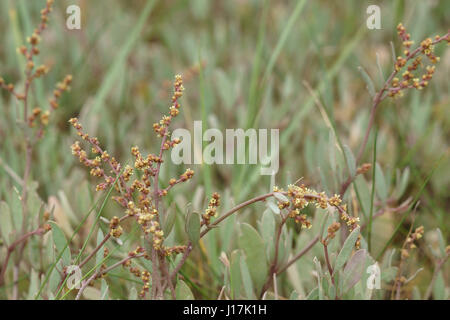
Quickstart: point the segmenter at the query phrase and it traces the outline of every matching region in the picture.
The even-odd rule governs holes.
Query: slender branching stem
[[[111,236],[109,232],[103,239],[90,253],[79,265],[78,267],[81,268],[93,257],[95,256],[95,255],[104,245],[110,238]]]
[[[333,269],[330,262],[328,251],[328,246],[327,244],[323,244],[325,260],[326,260],[326,263],[333,285],[335,285],[334,275],[333,273]]]
[[[100,276],[103,275],[107,274],[107,273],[116,268],[119,266],[124,265],[127,261],[138,258],[144,257],[145,255],[143,252],[142,254],[138,254],[133,256],[128,256],[110,266],[106,268],[101,272]]]
[[[92,281],[98,276],[99,272],[100,271],[97,271],[93,273],[87,280],[82,283],[82,285],[77,294],[75,300],[79,300],[82,294],[87,287],[90,283]]]
[[[277,273],[278,264],[279,248],[282,231],[285,224],[289,216],[287,213],[285,216],[282,216],[282,219],[280,224],[277,229],[276,237],[275,242],[274,257],[272,262],[269,268],[269,272],[267,278],[267,279],[262,289],[260,294],[260,298],[264,295],[265,291],[270,287],[271,283],[273,283]]]

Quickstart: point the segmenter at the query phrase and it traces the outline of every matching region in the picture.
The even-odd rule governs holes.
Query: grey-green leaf
[[[231,298],[234,299],[238,299],[240,295],[241,284],[242,282],[241,268],[240,264],[241,254],[239,250],[236,250],[231,253],[230,258],[230,284]]]
[[[39,286],[39,282],[38,273],[33,269],[32,268],[31,272],[29,289],[28,293],[27,300],[29,300],[33,299],[38,290]]]
[[[279,192],[274,192],[274,197],[281,202],[289,202],[289,200],[286,196]]]
[[[164,233],[165,237],[168,237],[172,230],[175,223],[176,217],[176,209],[175,202],[171,202],[173,203],[169,206],[169,208],[166,212],[162,225],[162,229]]]
[[[241,254],[240,262],[242,281],[247,300],[248,299],[255,299],[254,290],[252,281],[251,277],[246,261],[245,257]]]
[[[105,279],[102,279],[101,282],[101,300],[109,300],[109,287]]]
[[[328,150],[330,166],[332,170],[332,172],[336,172],[337,165],[336,158],[336,140],[334,132],[331,128],[329,131],[329,135]]]
[[[368,185],[363,175],[359,175],[355,178],[354,182],[355,186],[358,191],[358,195],[359,195],[358,199],[362,208],[363,213],[367,219],[370,211],[370,208],[371,196],[370,191]]]
[[[445,300],[446,298],[446,292],[445,283],[442,270],[438,273],[433,288],[433,296],[434,300]]]
[[[356,227],[350,234],[345,241],[343,246],[336,259],[336,262],[334,268],[334,273],[341,269],[350,257],[353,249],[358,238],[360,231],[360,227]]]
[[[344,153],[349,171],[351,176],[355,176],[356,172],[356,165],[355,158],[351,150],[348,146],[344,144],[343,147]]]
[[[385,177],[378,163],[377,162],[375,171],[376,177],[376,192],[383,202],[387,199],[388,193],[388,188],[387,186]]]
[[[362,76],[365,82],[366,82],[367,88],[371,97],[374,97],[376,93],[374,84],[371,78],[367,73],[362,67],[358,67],[358,69]]]
[[[344,291],[345,292],[351,289],[361,278],[364,271],[365,264],[366,260],[367,251],[365,249],[361,249],[356,251],[350,259],[343,271]]]
[[[313,260],[314,263],[316,268],[317,273],[318,287],[318,298],[319,300],[323,300],[324,299],[323,286],[323,281],[324,279],[322,269],[320,262],[317,258],[318,257],[314,257]]]
[[[267,277],[268,269],[265,251],[264,241],[255,229],[250,225],[244,222],[241,226],[241,234],[238,241],[239,247],[243,249],[246,257],[246,261],[254,284],[255,289],[259,292],[263,285]]]
[[[100,264],[103,259],[104,251],[100,249],[101,250],[98,250],[96,254],[96,258],[95,265],[99,265],[98,269],[102,268]],[[98,231],[97,238],[97,243],[96,241],[97,246],[103,241],[104,237],[102,230],[99,229]]]
[[[289,300],[299,300],[299,294],[295,291],[297,290],[293,290],[290,295],[289,298]]]
[[[10,244],[11,242],[10,236],[13,229],[11,216],[11,212],[7,203],[1,200],[0,205],[0,235],[3,239],[6,244]]]
[[[136,300],[138,299],[138,295],[137,291],[135,287],[133,287],[130,289],[129,296],[129,300]]]
[[[178,280],[178,282],[176,288],[176,299],[179,300],[193,300],[194,298],[194,296],[192,292],[185,282],[182,280]]]
[[[275,247],[274,243],[273,238],[275,234],[275,215],[271,210],[267,208],[263,213],[259,226],[260,226],[260,233],[265,243],[266,253],[267,257],[270,262],[274,253],[274,247]]]
[[[440,229],[438,227],[437,230],[436,229],[438,235],[439,249],[441,258],[444,258],[446,255],[446,243],[444,239],[443,235]]]
[[[319,291],[318,287],[316,287],[312,290],[311,291],[306,298],[306,300],[317,300],[319,295]]]
[[[382,280],[388,283],[394,280],[397,274],[398,270],[398,268],[394,266],[390,267],[389,267],[382,270],[381,275],[381,280]]]
[[[64,249],[64,253],[62,255],[62,260],[65,265],[70,265],[71,261],[71,256],[70,251],[68,247],[66,247],[66,239],[64,233],[56,223],[52,221],[49,222],[52,228],[52,235],[54,244],[56,248],[57,252],[56,256],[58,256]]]
[[[401,175],[400,181],[398,183],[398,187],[396,195],[396,197],[400,198],[403,194],[405,191],[409,181],[410,171],[408,167],[407,168],[406,167]]]
[[[278,214],[280,214],[280,210],[276,203],[272,202],[273,201],[269,201],[267,202],[267,206],[273,213]]]

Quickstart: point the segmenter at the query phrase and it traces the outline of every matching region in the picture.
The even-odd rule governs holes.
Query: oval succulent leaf
[[[344,283],[344,290],[345,292],[351,289],[361,278],[363,273],[367,254],[367,250],[363,249],[359,249],[361,250],[356,251],[350,259],[343,271]]]
[[[200,228],[201,226],[200,221],[200,217],[199,213],[195,212],[192,212],[187,215],[185,229],[190,241],[194,244],[195,244],[199,241],[200,237]]]
[[[334,273],[341,269],[350,257],[353,249],[358,238],[360,231],[360,227],[356,227],[350,234],[345,241],[343,246],[336,259],[336,261],[334,269]]]

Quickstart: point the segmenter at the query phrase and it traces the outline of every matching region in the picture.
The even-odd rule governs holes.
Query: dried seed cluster
[[[160,225],[160,218],[157,201],[159,197],[165,196],[170,189],[177,184],[191,179],[194,174],[194,170],[188,169],[177,179],[173,178],[169,180],[169,184],[167,188],[160,190],[156,185],[160,166],[163,162],[162,153],[180,142],[179,138],[170,141],[168,127],[174,117],[178,115],[180,107],[179,99],[182,95],[183,89],[181,76],[177,75],[174,82],[174,91],[168,116],[163,116],[162,120],[153,126],[157,135],[163,138],[159,155],[151,154],[143,155],[137,146],[131,147],[131,154],[134,158],[134,164],[123,166],[105,150],[100,145],[99,140],[95,137],[90,137],[83,129],[77,118],[73,118],[68,121],[75,129],[81,141],[77,141],[72,145],[72,154],[78,157],[81,163],[90,169],[90,175],[103,179],[96,187],[97,191],[104,190],[113,186],[117,194],[113,198],[124,210],[125,214],[121,217],[114,217],[110,220],[109,231],[110,236],[118,238],[125,232],[120,224],[125,219],[132,218],[139,224],[144,235],[151,244],[153,249],[157,251],[160,256],[165,256],[186,252],[186,246],[177,246],[167,247],[163,246],[164,238],[164,233]],[[141,278],[144,284],[140,295],[144,297],[150,286],[150,273],[131,267],[131,263],[128,258],[123,264],[133,274]],[[135,251],[129,253],[130,259],[144,252],[144,248],[138,247]],[[140,177],[133,179],[135,171],[140,171]],[[89,145],[88,149],[82,147],[82,140]],[[145,258],[150,259],[149,255],[145,252]],[[64,90],[64,85],[59,87]]]
[[[111,236],[118,238],[122,235],[123,231],[122,227],[119,224],[120,221],[118,217],[116,216],[114,216],[111,220],[109,225],[110,231]]]
[[[179,254],[183,253],[187,250],[187,246],[185,245],[181,245],[177,246],[169,247],[165,248],[165,255],[168,256],[172,255],[173,254]]]
[[[32,114],[28,118],[28,126],[31,127],[35,126],[35,120],[39,117],[41,125],[46,126],[48,125],[50,115],[52,111],[56,110],[59,106],[58,101],[62,93],[70,89],[70,85],[72,81],[72,75],[67,75],[63,80],[56,85],[56,89],[53,91],[53,95],[50,101],[50,109],[45,111],[38,107],[37,107],[32,110]]]
[[[151,278],[151,273],[146,270],[142,270],[138,267],[131,267],[131,259],[138,257],[143,257],[148,260],[150,260],[150,256],[146,253],[144,247],[138,246],[135,250],[128,253],[128,257],[122,264],[124,268],[128,268],[129,272],[139,278],[143,281],[143,285],[140,293],[140,297],[145,297],[145,295],[149,290]]]
[[[97,191],[106,189],[113,186],[118,195],[112,196],[115,201],[124,208],[125,214],[121,218],[115,217],[110,220],[109,231],[110,236],[118,238],[122,235],[124,231],[120,223],[127,218],[133,218],[140,226],[145,238],[160,257],[183,253],[187,250],[187,246],[174,246],[168,247],[164,246],[164,233],[160,226],[160,217],[158,209],[158,201],[160,197],[167,195],[168,191],[177,184],[191,179],[194,174],[194,170],[188,169],[177,179],[173,178],[169,180],[169,185],[164,189],[158,189],[158,178],[160,166],[163,162],[162,156],[163,152],[180,143],[180,139],[171,140],[168,128],[173,118],[177,116],[180,108],[179,99],[182,95],[183,89],[181,76],[177,75],[174,82],[174,92],[169,110],[169,115],[163,117],[160,122],[156,123],[153,127],[158,136],[162,137],[161,149],[158,155],[153,154],[143,155],[137,146],[131,147],[131,154],[134,158],[134,166],[123,166],[105,150],[101,148],[99,141],[96,137],[90,137],[84,130],[76,117],[69,120],[80,138],[89,145],[91,155],[81,145],[80,141],[76,141],[72,146],[72,153],[79,158],[80,162],[90,169],[90,175],[103,179],[96,187]],[[139,295],[144,298],[150,287],[151,275],[147,270],[141,270],[136,267],[131,267],[131,259],[138,256],[144,256],[147,260],[151,259],[149,252],[140,247],[129,253],[129,257],[122,263],[130,272],[143,281],[143,285]],[[140,171],[140,177],[133,180],[134,171]]]
[[[153,124],[153,128],[156,133],[161,137],[165,137],[169,134],[168,130],[168,126],[169,126],[173,118],[179,114],[179,110],[181,106],[178,100],[183,94],[184,89],[182,79],[180,75],[175,76],[174,89],[174,93],[172,97],[172,105],[169,109],[169,116],[163,116],[159,123]],[[163,147],[164,150],[167,150],[176,143],[173,141],[169,142],[164,142]],[[178,139],[178,143],[180,142]]]
[[[412,249],[416,248],[415,241],[421,239],[423,236],[424,232],[424,228],[425,227],[421,226],[417,228],[416,227],[415,231],[408,236],[401,251],[401,258],[404,259],[408,258],[409,254]]]
[[[365,174],[372,166],[373,165],[369,163],[365,163],[363,164],[359,167],[357,168],[357,172],[358,176],[360,174]]]
[[[304,185],[299,186],[295,185],[289,185],[287,192],[275,186],[273,190],[275,192],[286,194],[290,200],[289,202],[278,200],[278,205],[280,209],[289,208],[289,217],[294,219],[296,223],[300,224],[302,228],[311,228],[312,226],[310,221],[308,221],[307,216],[300,211],[312,203],[318,208],[326,209],[329,206],[336,208],[338,210],[341,220],[345,222],[351,232],[358,226],[359,218],[350,216],[347,212],[347,206],[342,203],[340,196],[336,194],[328,198],[324,192],[318,192],[313,189],[308,188]],[[358,249],[360,245],[360,235],[355,245]]]
[[[404,56],[398,56],[395,65],[395,72],[398,73],[409,63],[408,67],[402,74],[401,78],[397,77],[393,77],[388,90],[388,95],[391,97],[402,97],[404,89],[414,88],[420,90],[428,86],[429,82],[432,78],[435,71],[435,64],[440,61],[440,58],[434,54],[434,45],[445,40],[448,42],[450,41],[450,34],[448,33],[442,37],[438,35],[434,39],[428,38],[422,41],[417,49],[411,52],[410,49],[414,42],[410,38],[410,34],[406,32],[405,27],[400,23],[397,27],[397,31],[400,38],[403,41],[402,44],[404,48]],[[421,76],[418,71],[419,66],[423,66],[422,56],[426,56],[431,64],[425,67],[425,71]]]
[[[335,237],[336,233],[340,228],[340,226],[341,226],[339,222],[334,222],[328,227],[327,231],[327,235],[326,238],[322,239],[322,243],[325,245],[328,245],[329,241]]]
[[[75,141],[71,146],[72,154],[78,157],[80,162],[91,169],[89,173],[93,176],[103,178],[105,181],[97,185],[96,190],[103,190],[110,186],[115,182],[115,178],[111,175],[108,175],[103,168],[103,163],[108,163],[111,169],[109,172],[117,176],[121,170],[121,166],[114,157],[110,157],[109,153],[101,148],[98,139],[95,137],[90,137],[88,134],[84,133],[82,125],[79,123],[77,118],[71,118],[69,121],[77,131],[78,136],[91,145],[91,151],[95,157],[89,159],[88,154],[81,146],[79,141]],[[121,176],[115,189],[119,191],[119,187],[126,188],[124,178],[125,177]],[[130,192],[126,193],[131,196]]]

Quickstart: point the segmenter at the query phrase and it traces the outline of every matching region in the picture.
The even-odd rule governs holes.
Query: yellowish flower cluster
[[[167,195],[169,190],[176,185],[182,182],[184,182],[191,179],[194,175],[194,171],[192,169],[188,168],[178,179],[173,178],[169,179],[169,187],[168,185],[165,189],[159,190],[159,195],[161,196],[165,196]]]
[[[340,228],[340,226],[341,226],[339,222],[334,222],[328,227],[327,231],[327,235],[325,239],[322,239],[322,243],[325,245],[328,245],[329,241],[335,237],[336,233]]]
[[[302,214],[300,211],[311,203],[315,205],[318,208],[325,209],[329,206],[333,207],[337,209],[341,220],[345,222],[351,231],[352,231],[358,226],[359,218],[350,216],[347,212],[347,206],[342,204],[340,196],[336,194],[328,198],[324,192],[318,192],[313,189],[308,188],[304,185],[299,186],[295,185],[289,185],[287,192],[275,186],[273,190],[275,192],[287,195],[291,202],[282,201],[278,200],[278,205],[280,209],[289,208],[289,217],[294,219],[295,222],[300,224],[304,228],[310,229],[312,225],[308,220],[306,214]],[[360,243],[360,236],[359,236],[355,246],[359,249]],[[335,231],[329,234],[334,236]]]
[[[183,89],[181,76],[176,76],[174,84],[174,94],[172,98],[172,105],[169,110],[170,115],[163,117],[160,123],[154,125],[155,130],[159,136],[163,137],[159,155],[151,154],[143,156],[137,146],[131,147],[131,153],[134,158],[134,166],[128,165],[124,167],[100,147],[98,139],[83,132],[83,128],[76,117],[69,120],[82,140],[90,144],[91,152],[94,156],[89,157],[87,152],[83,148],[78,140],[72,146],[72,153],[77,156],[82,164],[90,168],[91,175],[105,180],[97,185],[97,190],[103,190],[114,184],[118,195],[111,197],[125,209],[125,214],[122,218],[114,217],[110,222],[110,235],[117,238],[121,236],[123,230],[120,224],[124,219],[133,218],[140,226],[143,233],[161,257],[182,253],[187,250],[187,246],[180,246],[164,247],[164,233],[160,226],[160,219],[158,211],[158,198],[165,195],[176,184],[190,180],[194,176],[194,171],[188,168],[178,179],[173,178],[169,180],[169,186],[162,190],[158,188],[158,179],[160,167],[163,161],[162,156],[163,152],[181,142],[180,139],[169,140],[168,127],[174,117],[178,115],[180,106],[178,99],[182,96]],[[144,284],[140,294],[144,297],[149,288],[150,274],[137,268],[132,268],[129,260],[145,250],[140,247],[133,252],[129,253],[130,259],[125,259],[122,266],[129,267],[130,272],[143,280]],[[220,197],[215,193],[206,212],[208,222],[210,217],[214,215],[215,209],[219,204]],[[135,170],[142,172],[139,178],[132,179]],[[147,251],[143,257],[150,260],[150,255]],[[104,168],[104,164],[109,164],[110,170]],[[59,86],[58,89],[64,89],[64,86]]]
[[[434,45],[444,40],[450,41],[450,35],[448,34],[442,37],[436,36],[434,41],[430,38],[423,40],[418,48],[411,52],[410,48],[413,43],[410,39],[410,34],[406,32],[405,27],[400,23],[397,27],[398,34],[403,43],[402,43],[405,48],[404,53],[404,57],[402,56],[397,57],[395,64],[395,72],[397,73],[409,63],[410,63],[406,70],[402,75],[402,80],[394,76],[388,89],[388,95],[391,97],[403,97],[403,89],[413,88],[420,90],[428,86],[429,82],[432,78],[435,68],[434,66],[427,66],[424,74],[420,76],[416,76],[414,73],[422,63],[422,55],[426,56],[431,63],[435,64],[441,60],[434,53]]]
[[[115,216],[111,219],[109,227],[110,229],[110,235],[116,238],[118,238],[122,235],[123,231],[122,227],[119,225],[119,221],[120,222],[118,217]]]
[[[410,250],[416,248],[414,241],[418,240],[422,238],[424,233],[424,228],[425,227],[421,226],[417,228],[416,227],[415,231],[408,236],[403,247],[401,251],[401,258],[404,259],[408,258]]]
[[[405,48],[404,54],[406,55],[404,56],[408,56],[410,52],[409,51],[412,44],[415,42],[410,39],[411,37],[409,33],[407,33],[405,28],[402,23],[399,23],[397,27],[397,31],[398,35],[403,42],[404,43],[402,43]]]
[[[147,234],[151,233],[153,235],[152,242],[153,246],[156,250],[160,250],[161,248],[162,243],[164,240],[163,235],[164,237],[164,233],[160,228],[159,222],[152,220],[151,222],[150,220],[150,225],[144,232]]]
[[[192,178],[194,174],[194,171],[189,168],[187,169],[186,169],[185,173],[183,173],[180,177],[181,181],[183,181],[183,182],[188,180]]]
[[[163,116],[159,123],[153,124],[153,128],[156,133],[161,137],[168,136],[168,129],[167,129],[171,122],[173,118],[179,114],[179,110],[181,106],[178,100],[182,95],[184,90],[183,83],[181,75],[176,75],[174,85],[174,93],[172,97],[172,105],[169,109],[169,116]],[[163,148],[167,148],[166,151],[170,146],[169,142],[166,146],[165,144]],[[179,139],[178,142],[179,144]]]
[[[179,246],[168,247],[164,248],[164,253],[166,256],[170,256],[173,254],[179,254],[183,253],[187,250],[187,246],[183,245]]]
[[[138,246],[135,250],[128,253],[128,259],[127,259],[122,263],[123,267],[128,268],[128,271],[135,276],[143,281],[143,286],[140,292],[140,297],[145,297],[145,294],[149,291],[151,278],[151,274],[147,270],[143,270],[143,271],[138,267],[131,267],[131,259],[135,257],[140,254],[144,253],[143,257],[148,260],[150,260],[150,256],[146,254],[145,255],[145,250],[142,246]]]
[[[104,178],[104,182],[98,184],[96,188],[97,191],[105,189],[113,184],[115,180],[115,178],[106,174],[104,169],[102,167],[103,163],[108,162],[113,172],[117,175],[119,174],[121,167],[114,157],[110,157],[107,151],[101,149],[98,139],[94,137],[91,138],[88,134],[84,133],[82,127],[77,118],[71,118],[69,121],[76,130],[78,135],[84,140],[88,142],[92,146],[93,154],[101,154],[96,156],[92,159],[89,159],[86,151],[82,149],[79,141],[75,141],[71,146],[72,154],[78,157],[81,163],[82,163],[86,166],[91,168],[90,173],[92,176]],[[126,187],[122,176],[119,182],[120,186],[124,188]],[[128,177],[129,172],[125,173]]]
[[[209,225],[210,221],[211,218],[217,216],[217,208],[220,204],[220,195],[216,192],[214,192],[210,200],[207,208],[203,214],[202,215],[202,225]]]

